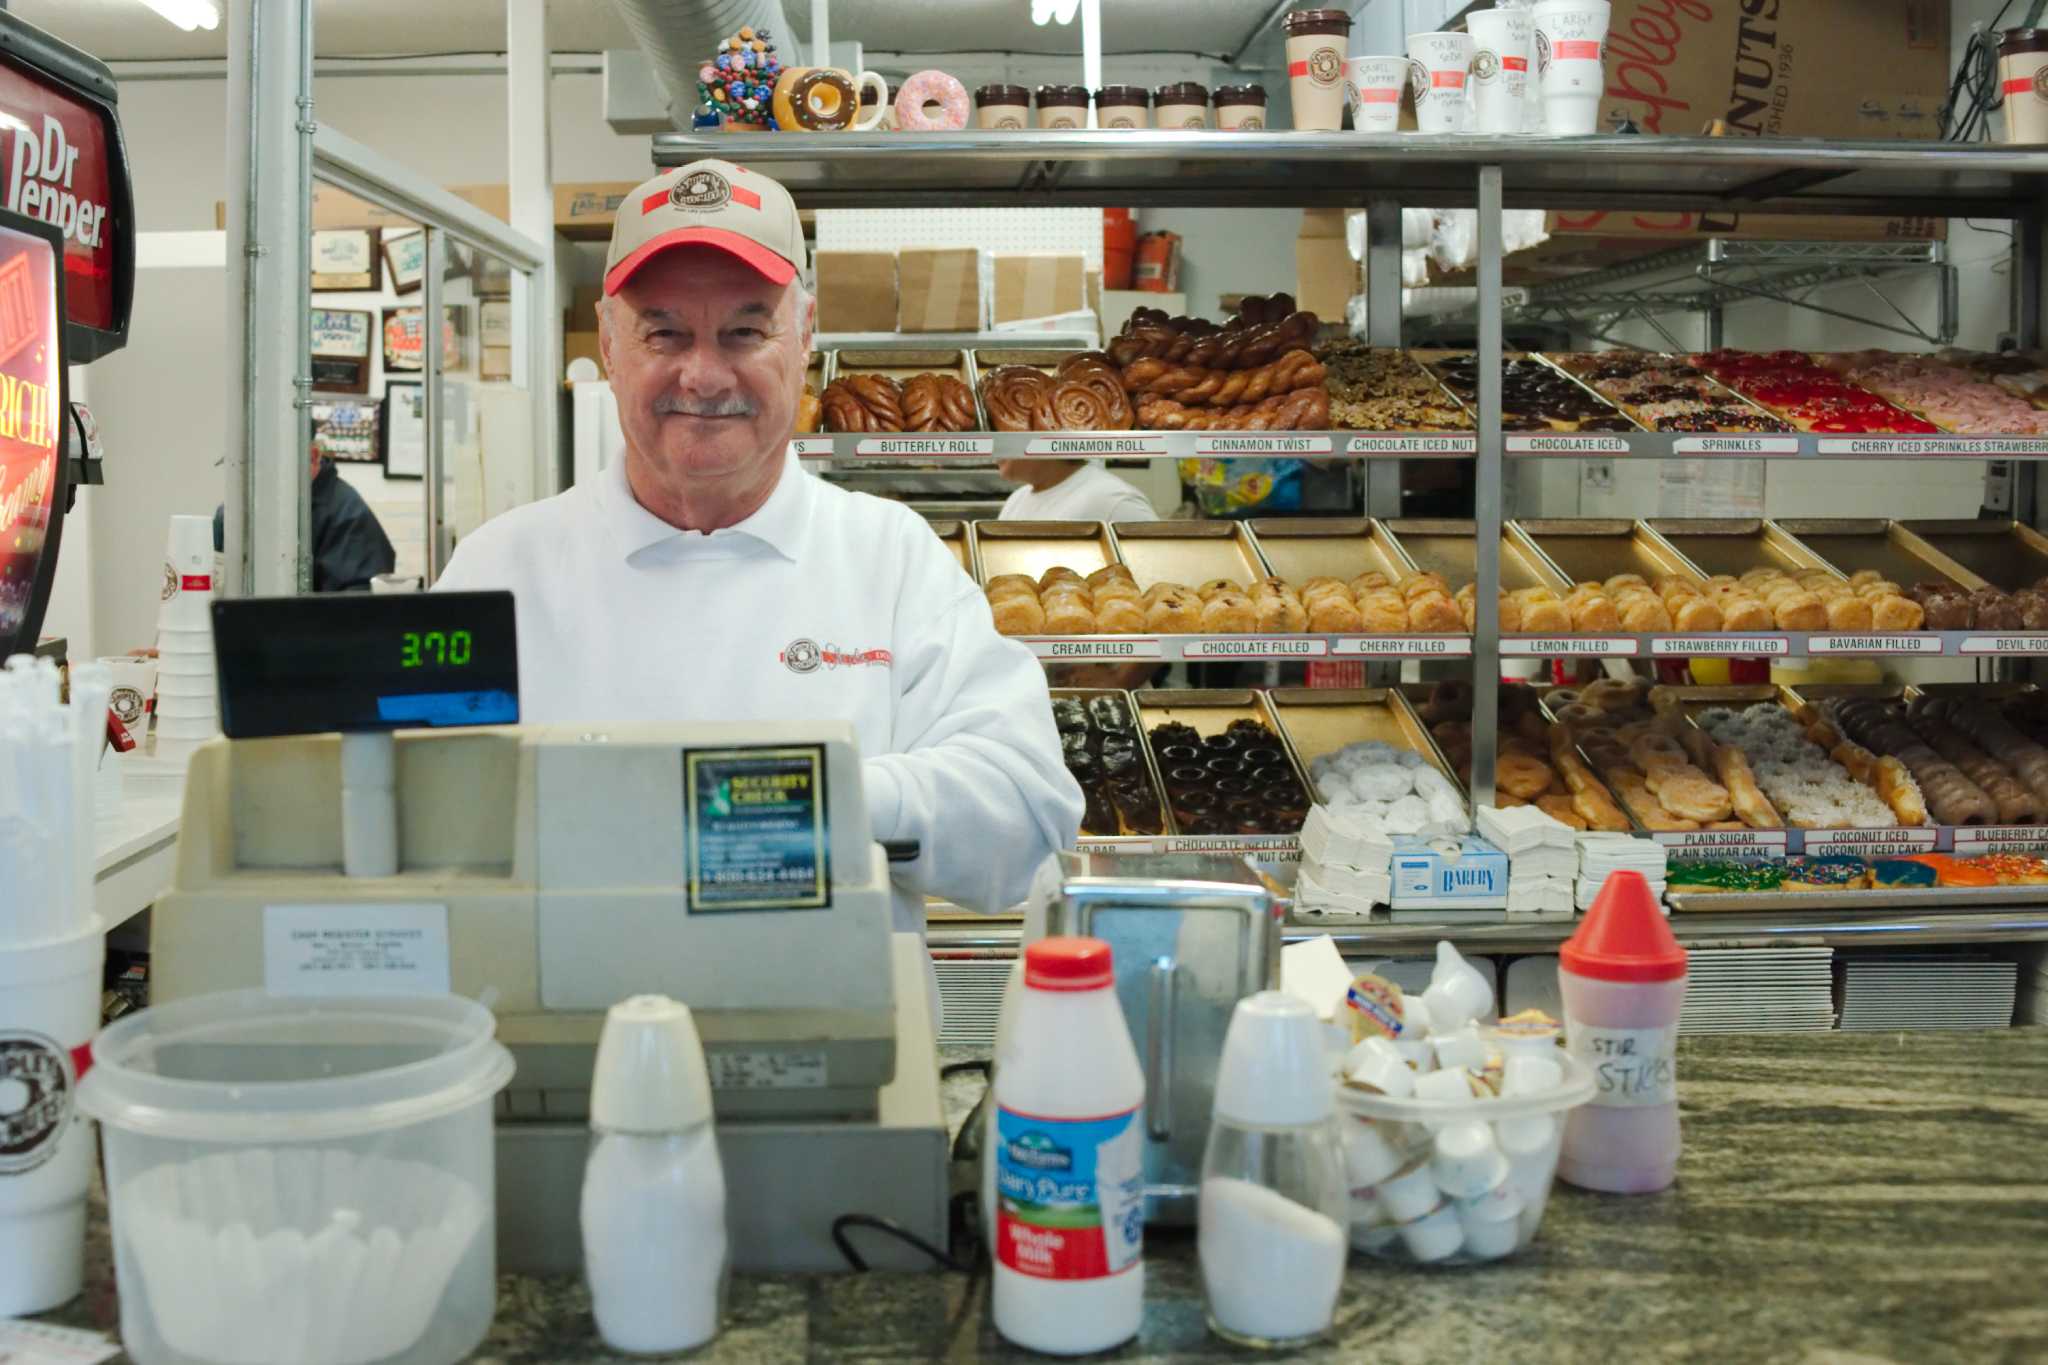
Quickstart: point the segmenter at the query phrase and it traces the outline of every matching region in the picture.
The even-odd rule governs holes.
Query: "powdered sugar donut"
[[[907,132],[951,131],[965,128],[969,115],[969,98],[961,82],[943,71],[925,69],[909,77],[899,92],[894,107],[899,130]],[[936,113],[929,112],[925,106],[936,103],[940,107]]]

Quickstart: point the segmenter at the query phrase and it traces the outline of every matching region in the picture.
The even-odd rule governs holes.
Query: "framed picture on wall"
[[[311,353],[313,382],[316,389],[334,393],[364,394],[368,393],[371,365],[371,342],[377,314],[369,311],[327,309],[315,307],[311,312]]]
[[[338,463],[376,463],[380,459],[379,436],[379,407],[374,401],[343,398],[315,398],[310,406],[313,448]]]
[[[416,306],[385,309],[382,328],[384,365],[386,371],[417,372],[423,368],[422,310]],[[442,353],[441,365],[444,373],[467,369],[467,306],[458,304],[443,306]]]
[[[425,460],[425,424],[423,408],[424,387],[421,383],[393,381],[385,386],[382,454],[386,478],[419,479],[424,478]]]
[[[485,299],[478,303],[478,371],[480,380],[487,382],[509,381],[512,376],[511,352],[512,340],[511,305],[509,299]]]
[[[511,289],[512,272],[509,263],[486,252],[479,252],[472,271],[472,288],[478,296],[498,297],[509,296]]]
[[[377,229],[338,229],[312,232],[311,289],[318,291],[381,291],[380,255]]]
[[[381,234],[381,250],[393,291],[400,294],[415,292],[421,287],[425,272],[426,238],[421,228],[386,230]]]

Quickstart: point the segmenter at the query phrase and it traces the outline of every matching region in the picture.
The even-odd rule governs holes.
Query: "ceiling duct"
[[[668,99],[668,113],[676,128],[687,130],[698,102],[698,71],[717,46],[744,26],[770,32],[785,65],[800,65],[793,34],[778,0],[612,0],[649,64]]]

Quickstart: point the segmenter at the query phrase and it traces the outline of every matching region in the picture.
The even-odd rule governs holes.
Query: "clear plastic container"
[[[1314,1125],[1259,1127],[1218,1116],[1212,1126],[1204,1162],[1198,1235],[1209,1326],[1221,1337],[1237,1344],[1266,1349],[1294,1347],[1316,1340],[1328,1331],[1339,1295],[1346,1256],[1347,1189],[1337,1127],[1327,1119]]]
[[[1595,1094],[1595,1078],[1583,1064],[1560,1050],[1555,1058],[1564,1076],[1560,1085],[1542,1094],[1455,1101],[1393,1098],[1340,1083],[1337,1093],[1350,1193],[1350,1232],[1353,1248],[1386,1259],[1452,1267],[1498,1260],[1527,1248],[1537,1234],[1554,1177],[1567,1114]]]
[[[81,1084],[80,1109],[101,1122],[124,1345],[138,1365],[257,1365],[286,1360],[312,1365],[441,1365],[463,1359],[484,1337],[496,1308],[492,1097],[512,1076],[512,1057],[493,1037],[494,1021],[483,1005],[451,996],[290,1000],[251,990],[202,996],[147,1010],[108,1027],[95,1042],[95,1065]]]

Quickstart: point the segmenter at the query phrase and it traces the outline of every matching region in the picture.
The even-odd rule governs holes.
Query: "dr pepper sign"
[[[0,59],[0,191],[0,207],[53,225],[63,239],[68,320],[101,332],[124,333],[126,300],[117,289],[117,253],[123,250],[126,192],[117,200],[110,131],[113,126],[110,111],[54,85],[45,76]]]

